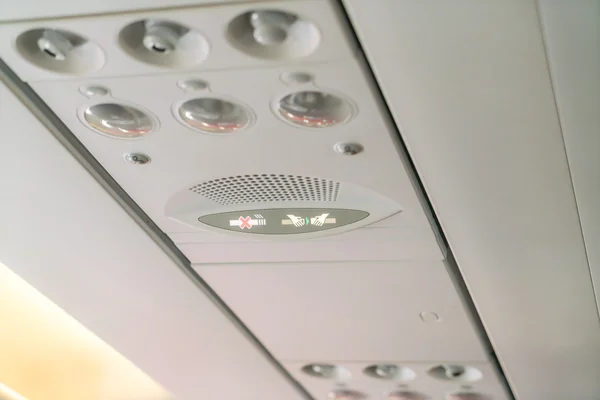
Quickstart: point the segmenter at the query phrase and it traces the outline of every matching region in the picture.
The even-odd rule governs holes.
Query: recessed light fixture
[[[328,398],[331,400],[362,400],[366,398],[366,395],[363,393],[355,390],[345,389],[337,389],[328,393]]]
[[[218,134],[221,133],[233,133],[249,127],[254,121],[253,113],[245,106],[233,101],[215,97],[200,97],[187,100],[180,104],[177,108],[176,112],[177,116],[183,124],[195,130],[206,133]]]
[[[396,391],[389,393],[387,396],[387,400],[426,400],[427,398],[425,395],[417,392],[409,391]]]
[[[157,129],[158,123],[150,114],[133,106],[116,103],[101,103],[88,106],[83,112],[83,121],[94,130],[98,132],[115,138],[128,139],[142,137]]]
[[[489,396],[478,393],[470,392],[461,392],[459,393],[455,393],[447,396],[447,400],[491,400],[491,397]]]
[[[278,115],[286,121],[294,125],[310,128],[325,128],[341,124],[347,122],[352,118],[354,109],[351,103],[347,100],[339,96],[329,93],[317,90],[306,90],[288,94],[279,100],[275,105],[275,109]]]

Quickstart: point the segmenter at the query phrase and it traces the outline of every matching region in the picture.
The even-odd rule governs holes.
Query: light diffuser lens
[[[367,397],[362,393],[354,390],[346,389],[339,389],[329,392],[328,396],[330,400],[362,400]]]
[[[178,112],[180,117],[184,123],[193,129],[208,133],[232,133],[248,127],[252,121],[251,113],[243,106],[226,100],[215,98],[196,98],[184,102],[180,107]]]
[[[281,117],[292,124],[310,128],[325,128],[341,124],[347,122],[352,116],[352,106],[348,101],[332,94],[318,91],[302,91],[287,95],[281,99],[277,105],[277,110]]]
[[[134,138],[141,137],[153,131],[156,127],[151,117],[144,112],[134,107],[115,103],[103,103],[91,106],[86,109],[84,113],[84,117],[89,126],[99,132],[118,138]]]
[[[426,398],[425,396],[421,394],[416,392],[406,391],[398,391],[396,392],[392,392],[388,394],[387,399],[390,400],[425,400]]]
[[[464,392],[462,393],[456,393],[448,396],[448,400],[490,400],[492,399],[488,396],[482,394],[469,392]]]

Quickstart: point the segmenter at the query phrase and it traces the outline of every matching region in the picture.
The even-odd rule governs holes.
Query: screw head
[[[343,143],[339,143],[334,146],[334,151],[339,154],[350,156],[356,155],[360,153],[364,150],[363,146],[358,143],[350,142],[347,142]]]
[[[124,155],[124,159],[130,163],[137,165],[143,165],[148,164],[151,160],[151,159],[148,155],[141,153],[127,153]]]

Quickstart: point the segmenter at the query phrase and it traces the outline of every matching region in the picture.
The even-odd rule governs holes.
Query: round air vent
[[[21,56],[31,63],[41,68],[58,73],[69,74],[85,74],[101,69],[105,63],[105,55],[98,45],[75,33],[60,29],[44,28],[36,28],[23,33],[16,39],[16,47]]]
[[[346,381],[351,378],[351,373],[347,369],[331,364],[327,364],[317,363],[307,365],[302,368],[302,372],[308,375],[313,377],[325,379],[329,379],[337,382],[341,382]]]
[[[249,11],[238,16],[230,22],[227,31],[227,36],[233,47],[253,57],[271,60],[280,60],[300,58],[311,54],[318,46],[321,40],[321,34],[314,24],[301,18],[297,15],[279,10],[264,9]]]
[[[411,368],[397,365],[389,364],[379,364],[368,366],[364,371],[365,375],[375,378],[387,380],[406,381],[414,380],[416,378],[416,374]]]
[[[465,382],[473,382],[482,379],[483,373],[478,369],[473,367],[455,364],[441,364],[429,370],[429,374],[433,377],[441,380]]]
[[[209,46],[207,40],[198,32],[175,22],[160,20],[147,19],[134,22],[123,28],[119,34],[119,42],[124,51],[132,57],[145,63],[170,68],[186,68],[203,62],[209,54]]]
[[[270,238],[294,238],[330,235],[354,229],[377,221],[401,211],[399,204],[368,189],[351,184],[324,178],[284,174],[247,174],[212,179],[199,182],[173,195],[166,206],[166,215],[175,220],[202,230],[210,230],[229,234]]]

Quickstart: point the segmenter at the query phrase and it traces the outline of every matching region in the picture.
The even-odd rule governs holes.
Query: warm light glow
[[[136,366],[117,352],[6,267],[0,263],[0,400],[173,400],[169,394]]]
[[[0,384],[0,399],[3,400],[29,400],[27,399],[5,385],[1,383]]]

